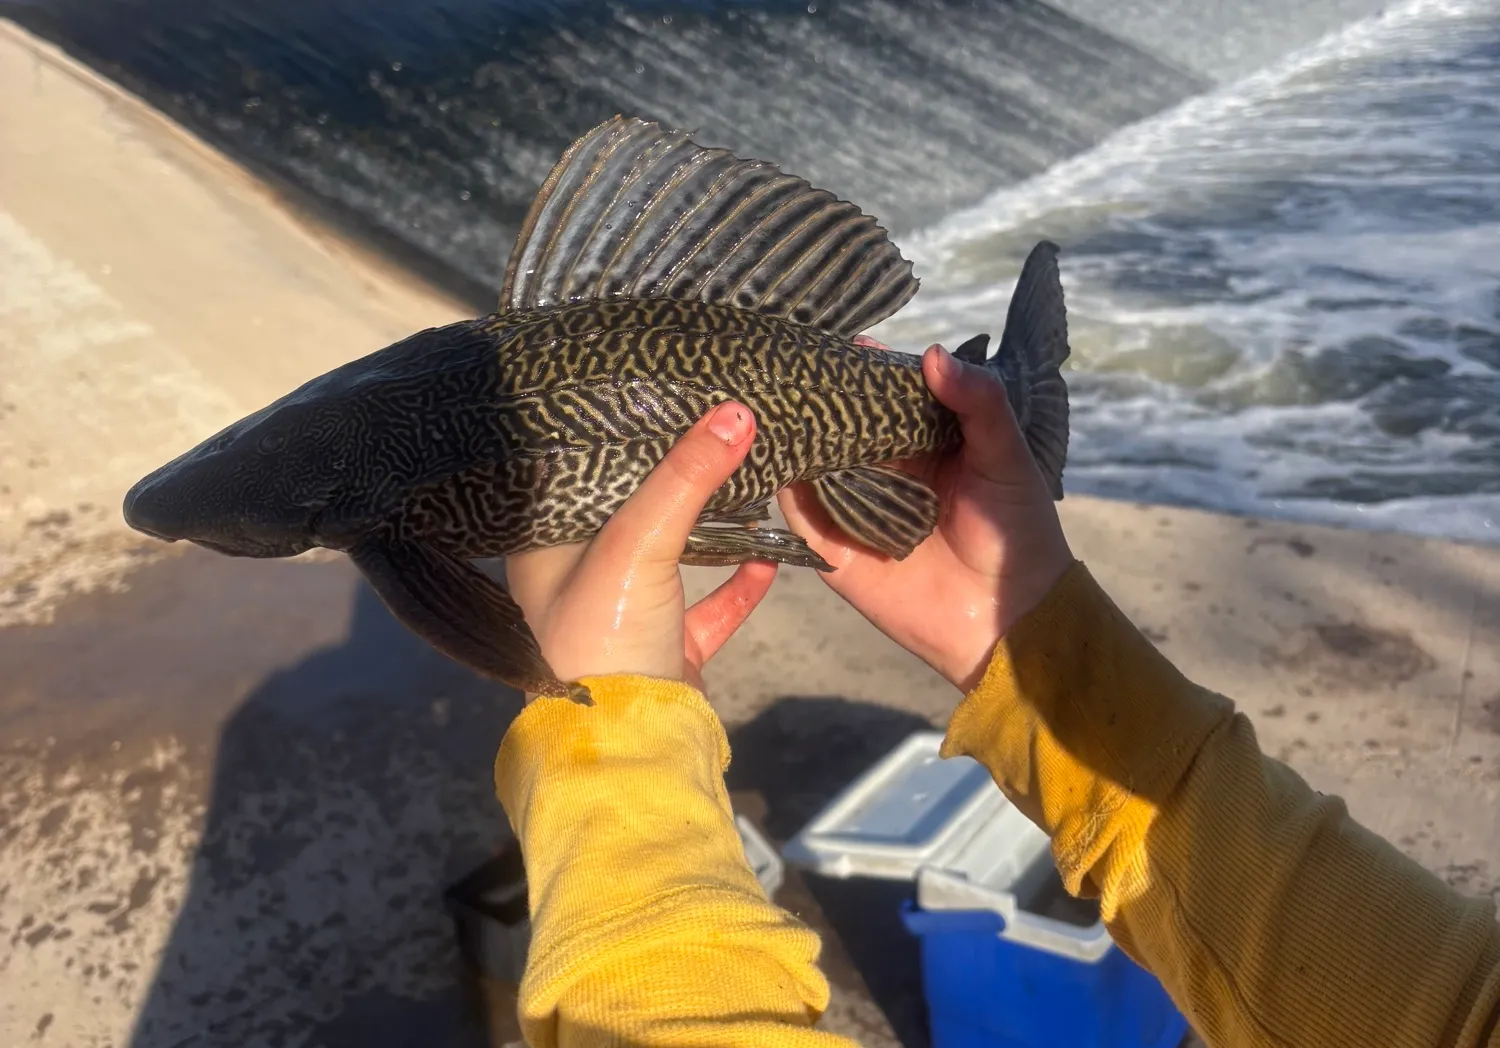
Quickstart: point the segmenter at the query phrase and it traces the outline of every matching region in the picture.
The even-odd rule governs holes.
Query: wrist
[[[1024,572],[1005,573],[998,579],[989,579],[975,589],[975,595],[966,603],[959,601],[966,629],[953,629],[935,640],[940,654],[936,660],[928,660],[940,674],[962,693],[967,694],[977,686],[993,658],[996,647],[1016,624],[1041,605],[1076,561],[1064,544],[1060,553],[1047,558],[1034,560]]]
[[[720,762],[727,764],[728,748],[720,720],[697,687],[681,681],[636,674],[620,673],[584,677],[580,682],[589,689],[593,702],[586,706],[555,696],[541,696],[513,721],[502,740],[495,762],[495,786],[514,825],[528,806],[521,798],[531,796],[538,779],[570,779],[610,761],[636,762],[649,755],[658,760],[680,752],[689,737],[714,750]]]
[[[638,639],[604,634],[579,625],[569,639],[575,642],[552,643],[552,637],[544,638],[540,645],[543,655],[562,681],[572,683],[587,679],[636,678],[679,683],[689,680],[680,633],[664,645],[659,636]]]

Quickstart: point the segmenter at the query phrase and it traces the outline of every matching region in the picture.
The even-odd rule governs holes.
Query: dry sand
[[[438,893],[506,831],[489,792],[488,763],[515,699],[438,658],[390,622],[340,558],[263,565],[159,547],[145,554],[119,521],[120,495],[143,472],[313,374],[466,310],[291,212],[273,193],[126,94],[2,21],[0,28],[0,412],[0,894],[0,1043],[157,1047],[211,1027],[213,1043],[386,1042],[467,1043]],[[1069,497],[1062,509],[1074,547],[1123,606],[1190,675],[1234,698],[1254,719],[1266,747],[1463,891],[1496,897],[1500,869],[1500,550]],[[710,687],[735,740],[732,786],[763,794],[769,831],[783,840],[835,790],[911,729],[945,722],[957,696],[837,601],[810,572],[785,571],[765,608],[710,668]],[[813,887],[863,977],[840,980],[828,1024],[877,1045],[921,1042],[910,946],[888,927],[889,897]],[[693,572],[697,590],[718,576]]]

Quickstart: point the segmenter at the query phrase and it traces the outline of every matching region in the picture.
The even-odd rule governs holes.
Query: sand
[[[0,432],[0,983],[0,1043],[157,1046],[212,1026],[224,1041],[353,1041],[374,1034],[471,1044],[439,893],[506,832],[490,792],[488,765],[515,698],[446,662],[394,625],[339,556],[260,564],[139,542],[119,521],[120,496],[134,479],[228,422],[331,366],[467,312],[461,304],[350,244],[128,95],[5,22],[0,28]],[[1265,746],[1462,891],[1496,897],[1500,884],[1500,549],[1068,497],[1062,508],[1071,542],[1118,601],[1190,675],[1232,697],[1254,720]],[[765,606],[711,667],[708,683],[736,746],[731,785],[763,795],[769,832],[784,840],[836,790],[912,729],[944,723],[958,696],[837,600],[811,572],[785,571]],[[839,980],[828,1024],[874,1045],[921,1042],[911,946],[879,918],[892,902],[870,887],[810,886],[862,975]],[[718,574],[693,571],[692,588],[702,592]]]

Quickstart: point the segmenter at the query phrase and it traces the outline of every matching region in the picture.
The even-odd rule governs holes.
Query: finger
[[[685,637],[690,658],[700,667],[714,656],[723,645],[744,623],[767,594],[777,574],[777,564],[765,561],[751,561],[741,564],[730,578],[687,610],[684,620]]]
[[[516,601],[529,615],[533,608],[543,608],[549,606],[575,570],[587,549],[587,543],[579,542],[513,554],[505,558],[505,578],[507,587]]]
[[[925,352],[922,362],[924,376],[931,391],[938,401],[958,416],[964,440],[964,458],[980,476],[995,483],[1014,483],[1034,467],[1010,405],[1005,386],[996,373],[988,368],[960,361],[940,345],[934,344]]]
[[[882,343],[867,335],[857,335],[853,340],[854,344],[868,348],[873,348],[887,351],[891,351],[891,347]]]
[[[592,544],[590,555],[611,558],[623,556],[677,562],[706,502],[743,461],[751,446],[755,430],[754,416],[745,405],[729,400],[712,409],[680,438],[618,511],[611,517]]]

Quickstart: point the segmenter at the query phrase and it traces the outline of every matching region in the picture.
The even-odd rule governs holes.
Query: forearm
[[[533,939],[519,999],[523,1029],[530,1045],[787,1045],[848,1048],[848,1042],[811,1029],[829,1000],[826,982],[817,967],[817,936],[767,899],[744,857],[722,777],[730,754],[721,724],[700,694],[689,686],[641,677],[615,676],[588,680],[596,704],[589,708],[564,700],[539,700],[519,717],[504,739],[496,764],[496,787],[523,850],[529,885]]]
[[[1461,897],[1387,843],[1352,822],[1341,801],[1314,792],[1287,767],[1260,754],[1250,723],[1225,699],[1187,682],[1130,624],[1079,565],[1074,565],[1048,598],[999,645],[984,679],[957,711],[949,728],[944,754],[968,753],[986,764],[1009,795],[1053,837],[1054,857],[1070,891],[1099,895],[1105,920],[1118,943],[1159,977],[1197,1029],[1215,1046],[1446,1048],[1500,1043],[1500,934],[1491,905]]]

